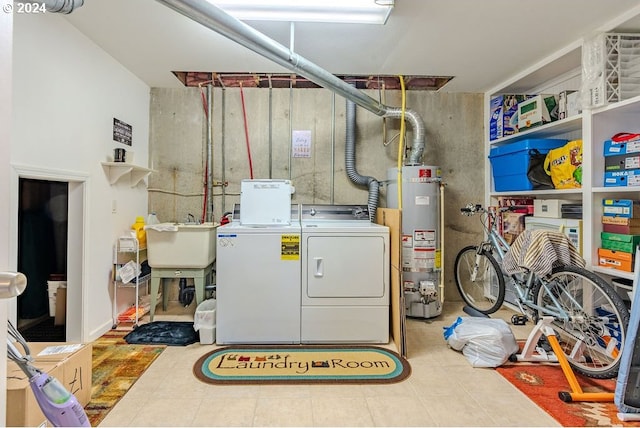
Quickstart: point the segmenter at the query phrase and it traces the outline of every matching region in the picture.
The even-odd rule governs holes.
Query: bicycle
[[[512,208],[486,209],[480,205],[470,205],[461,209],[462,214],[469,216],[479,213],[486,237],[480,244],[465,247],[457,254],[454,265],[456,285],[462,298],[467,305],[480,313],[488,315],[495,312],[503,306],[507,279],[516,294],[516,302],[525,320],[532,320],[537,323],[543,317],[554,317],[551,326],[554,330],[570,365],[575,371],[589,377],[604,379],[616,377],[617,375],[629,321],[629,312],[621,297],[604,279],[580,266],[568,265],[555,266],[550,274],[542,277],[525,268],[523,273],[509,274],[504,271],[501,264],[511,245],[497,232],[497,215]]]

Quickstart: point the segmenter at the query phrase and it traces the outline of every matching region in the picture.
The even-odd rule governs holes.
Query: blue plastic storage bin
[[[491,162],[495,191],[513,191],[532,190],[533,186],[527,176],[527,172],[529,165],[529,150],[536,149],[541,153],[546,154],[549,150],[560,147],[568,143],[569,140],[563,139],[528,139],[513,143],[495,147],[490,150],[489,158]]]

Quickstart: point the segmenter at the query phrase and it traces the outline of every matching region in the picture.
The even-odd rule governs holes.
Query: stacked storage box
[[[604,145],[605,166],[604,181],[604,186],[609,187],[615,187],[640,186],[640,135],[623,142],[616,142],[612,140],[605,140]]]
[[[512,211],[506,211],[501,214],[499,221],[498,231],[505,239],[509,244],[513,243],[519,234],[525,230],[525,218],[532,215],[534,211],[534,203],[535,199],[529,198],[499,197],[498,202],[500,207],[504,207],[508,206],[512,207]]]
[[[490,102],[490,111],[489,128],[490,140],[496,140],[514,134],[518,132],[518,104],[526,99],[532,97],[532,95],[520,94],[504,94],[492,98]]]
[[[634,267],[635,248],[640,242],[640,201],[623,199],[619,200],[609,199],[603,200],[603,208],[601,242],[601,246],[598,250],[598,265],[606,267],[611,267],[623,271],[632,272]]]
[[[529,139],[495,147],[491,149],[489,157],[491,162],[495,191],[512,191],[533,190],[533,185],[529,180],[527,174],[530,158],[530,150],[537,149],[541,154],[546,154],[551,150],[565,145],[569,141],[565,139]]]

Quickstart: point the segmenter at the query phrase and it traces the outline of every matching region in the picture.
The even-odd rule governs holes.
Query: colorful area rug
[[[289,384],[331,383],[335,384],[354,383],[393,383],[402,381],[410,375],[411,369],[407,360],[394,352],[383,348],[372,346],[231,346],[218,349],[202,356],[194,365],[194,375],[203,382],[215,384],[256,384],[260,383]]]
[[[613,402],[576,402],[566,403],[559,398],[558,393],[562,391],[572,392],[568,382],[560,366],[556,364],[532,363],[505,364],[495,369],[499,373],[560,423],[564,426],[583,427],[640,426],[640,422],[622,422],[617,417],[617,408]],[[589,378],[576,374],[576,377],[583,392],[615,392],[615,379],[602,380]]]
[[[84,407],[92,426],[96,427],[167,346],[157,345],[131,345],[126,343],[124,336],[130,331],[112,330],[93,342],[92,369],[92,397],[90,402]]]

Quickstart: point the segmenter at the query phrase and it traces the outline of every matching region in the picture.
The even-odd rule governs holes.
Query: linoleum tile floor
[[[488,427],[507,426],[549,427],[562,426],[491,368],[473,368],[463,354],[448,347],[443,337],[443,328],[452,324],[458,316],[466,316],[460,302],[445,302],[443,313],[434,319],[407,319],[407,338],[408,360],[412,369],[411,377],[399,383],[366,385],[275,385],[223,386],[204,384],[192,374],[193,365],[200,356],[215,349],[216,345],[168,346],[103,420],[100,426],[169,426],[173,427],[204,426],[350,426],[484,426]],[[195,302],[185,309],[176,303],[165,312],[156,312],[155,320],[180,321],[193,320]],[[526,339],[532,327],[531,322],[524,326],[513,326],[510,322],[513,311],[504,308],[492,316],[506,319],[517,339]],[[387,347],[396,349],[391,342]],[[148,322],[148,315],[141,322]]]

